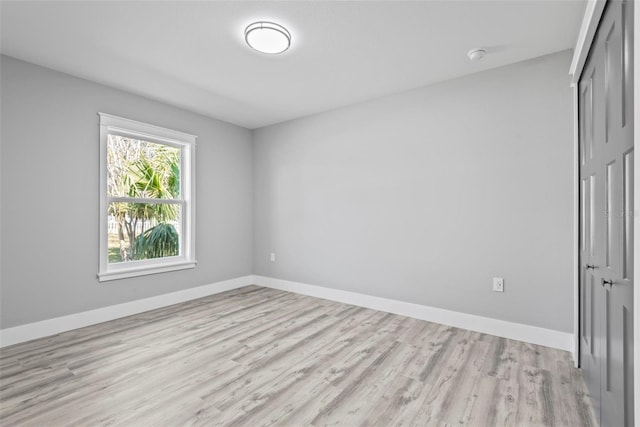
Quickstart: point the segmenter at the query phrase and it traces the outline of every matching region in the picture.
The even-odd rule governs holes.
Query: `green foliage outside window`
[[[120,262],[179,255],[179,234],[176,228],[180,218],[180,149],[170,146],[109,134],[107,147],[108,197],[120,199],[109,203],[108,214],[117,224],[117,231],[109,234],[109,262]],[[155,204],[148,199],[159,200]]]

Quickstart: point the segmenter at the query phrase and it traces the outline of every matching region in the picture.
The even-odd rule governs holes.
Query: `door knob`
[[[601,283],[603,287],[607,284],[611,285],[610,286],[614,284],[615,283],[611,280],[608,280],[604,278],[602,278]]]
[[[595,269],[596,267],[595,265],[587,264],[586,263],[585,267],[587,270],[591,269]]]

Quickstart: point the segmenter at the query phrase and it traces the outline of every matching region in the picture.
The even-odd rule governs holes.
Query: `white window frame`
[[[100,282],[158,273],[194,268],[197,263],[195,256],[195,148],[197,136],[104,113],[98,113],[100,118],[100,254],[98,278]],[[108,207],[109,201],[117,198],[109,197],[107,193],[107,142],[109,134],[113,134],[179,148],[181,152],[181,197],[180,201],[182,209],[180,241],[180,255],[177,256],[115,263],[108,263]],[[158,199],[149,199],[148,203],[158,203]]]

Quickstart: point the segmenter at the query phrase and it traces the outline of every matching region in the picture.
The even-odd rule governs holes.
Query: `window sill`
[[[177,261],[179,262],[165,263],[158,265],[136,266],[129,268],[121,268],[113,271],[101,272],[98,275],[99,282],[109,281],[140,276],[187,269],[195,268],[197,261]]]

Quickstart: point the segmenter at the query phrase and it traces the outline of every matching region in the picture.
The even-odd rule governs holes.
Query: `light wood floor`
[[[0,424],[52,426],[65,425],[154,425],[165,426],[202,425],[257,426],[263,425],[312,426],[338,425],[495,426],[587,426],[596,424],[580,371],[574,368],[569,353],[423,321],[280,291],[252,286],[6,348],[0,351]]]

